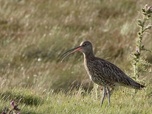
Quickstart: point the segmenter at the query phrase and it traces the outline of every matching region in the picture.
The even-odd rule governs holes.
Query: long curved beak
[[[61,62],[68,56],[73,53],[81,50],[82,46],[77,46],[79,47],[76,47],[67,51],[61,55],[61,59],[62,58]]]

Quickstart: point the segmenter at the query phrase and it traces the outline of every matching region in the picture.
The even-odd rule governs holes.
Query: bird
[[[118,67],[112,63],[108,61],[95,56],[93,51],[93,47],[91,42],[89,41],[83,41],[79,46],[69,50],[62,54],[62,61],[68,56],[73,53],[78,51],[82,53],[83,53],[84,57],[84,65],[88,75],[91,80],[92,81],[103,88],[102,90],[101,107],[104,101],[106,95],[108,98],[108,103],[110,106],[110,98],[113,91],[116,86],[124,86],[136,89],[138,90],[144,88],[145,86],[141,84],[140,84],[131,78],[126,74]]]

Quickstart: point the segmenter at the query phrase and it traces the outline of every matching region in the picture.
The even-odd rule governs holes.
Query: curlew
[[[101,100],[101,105],[103,104],[106,94],[108,97],[108,103],[110,106],[110,97],[112,92],[116,85],[117,86],[125,86],[130,87],[136,89],[140,89],[144,87],[146,87],[145,86],[138,83],[128,76],[119,68],[115,65],[105,60],[94,56],[93,49],[91,42],[87,41],[85,41],[81,43],[80,46],[77,47],[69,50],[65,52],[62,56],[63,59],[62,60],[66,57],[72,53],[79,51],[83,53],[84,57],[84,65],[87,72],[91,80],[95,83],[100,86],[103,86],[103,94]]]

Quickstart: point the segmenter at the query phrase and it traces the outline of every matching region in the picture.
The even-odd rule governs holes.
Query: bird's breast
[[[89,77],[93,82],[98,84],[101,85],[101,81],[102,82],[100,78],[99,73],[97,71],[95,63],[92,61],[90,61],[84,60],[84,65],[88,75],[89,75]]]
[[[105,85],[105,79],[102,77],[104,77],[101,68],[102,70],[101,66],[102,68],[101,64],[99,68],[99,66],[97,62],[98,61],[95,61],[91,60],[93,61],[84,60],[84,65],[87,72],[91,80],[95,83],[99,85]]]
[[[84,66],[87,72],[87,74],[88,74],[90,79],[92,80],[92,77],[88,68],[86,60],[84,60]]]

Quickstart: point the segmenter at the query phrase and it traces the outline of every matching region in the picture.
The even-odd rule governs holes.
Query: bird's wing
[[[115,65],[109,62],[102,59],[98,59],[97,62],[98,60],[97,64],[98,70],[99,68],[101,72],[100,72],[103,78],[109,82],[122,84],[127,85],[129,85],[127,86],[131,85],[131,81],[134,81],[129,77],[119,68]]]

